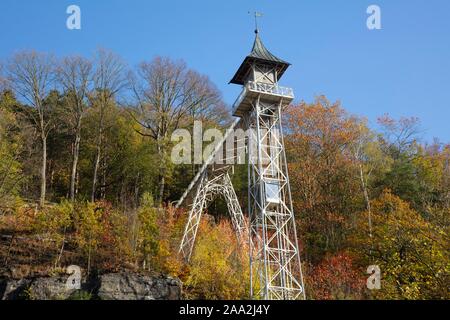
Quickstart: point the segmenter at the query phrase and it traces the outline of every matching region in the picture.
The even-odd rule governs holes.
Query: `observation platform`
[[[238,117],[242,117],[252,109],[252,105],[256,98],[260,95],[262,101],[266,102],[270,102],[277,103],[282,101],[283,105],[287,105],[291,103],[295,98],[294,93],[292,88],[284,87],[278,85],[265,83],[260,82],[248,81],[244,86],[243,90],[235,102],[233,106],[233,116]]]

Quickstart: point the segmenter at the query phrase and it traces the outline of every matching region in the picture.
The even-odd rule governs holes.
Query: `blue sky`
[[[18,50],[29,49],[51,52],[57,55],[78,54],[89,56],[99,47],[109,48],[121,55],[131,66],[159,55],[184,59],[190,67],[208,75],[222,92],[227,103],[232,104],[240,91],[240,87],[227,84],[245,56],[250,51],[253,40],[254,21],[247,11],[262,11],[264,15],[260,22],[261,36],[266,46],[276,55],[292,63],[281,84],[294,88],[298,100],[312,101],[316,95],[325,94],[330,100],[340,100],[345,108],[352,113],[368,118],[372,127],[376,128],[376,118],[386,112],[394,117],[415,116],[421,118],[424,139],[430,141],[434,137],[450,143],[450,0],[252,0],[67,0],[0,0],[0,59],[5,59]],[[373,3],[379,5],[382,13],[382,30],[369,31],[366,26],[366,8]],[[80,6],[82,14],[82,29],[70,31],[66,27],[66,8],[72,4]]]

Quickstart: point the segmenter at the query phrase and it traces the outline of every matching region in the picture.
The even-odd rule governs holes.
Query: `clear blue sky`
[[[372,127],[376,127],[376,117],[387,112],[395,117],[404,116],[416,116],[421,119],[426,141],[436,137],[450,143],[450,0],[221,0],[61,0],[0,0],[0,59],[7,58],[17,50],[34,49],[62,55],[78,53],[89,56],[99,47],[109,48],[118,53],[132,66],[143,60],[149,60],[158,55],[184,59],[189,66],[209,76],[222,92],[227,103],[233,103],[241,88],[227,84],[252,46],[254,22],[248,12],[257,10],[264,13],[260,25],[262,40],[274,54],[293,64],[282,80],[283,85],[294,87],[298,100],[312,101],[315,95],[325,94],[332,100],[341,100],[344,107],[352,113],[368,117]],[[382,30],[369,31],[366,26],[366,8],[371,4],[380,5],[382,12]],[[71,31],[66,28],[66,8],[72,4],[80,6],[82,13],[82,31]]]

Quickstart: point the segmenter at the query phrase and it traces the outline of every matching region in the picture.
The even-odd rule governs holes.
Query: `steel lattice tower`
[[[227,131],[222,140],[218,142],[214,151],[207,160],[192,181],[177,204],[177,208],[184,202],[191,191],[195,191],[193,197],[191,207],[179,251],[183,256],[186,261],[190,260],[194,246],[198,229],[202,214],[207,208],[217,197],[222,196],[226,203],[238,241],[242,243],[246,240],[248,233],[248,227],[245,220],[229,174],[232,165],[217,165],[213,163],[217,155],[223,151],[223,146],[227,139],[232,136],[236,127],[240,124],[240,120],[236,119],[233,124]]]
[[[216,197],[221,196],[225,199],[229,213],[230,213],[233,227],[240,242],[244,241],[244,237],[246,233],[247,229],[242,211],[234,189],[227,169],[219,169],[219,172],[213,172],[203,171],[193,203],[180,247],[180,251],[188,262],[192,254],[197,232],[202,214],[207,207]]]
[[[233,188],[227,172],[214,176],[209,176],[207,168],[211,165],[213,156],[206,162],[178,203],[180,205],[188,193],[197,185],[196,192],[180,250],[188,260],[192,251],[201,214],[207,204],[218,192],[225,196],[235,229],[239,238],[247,232],[250,251],[251,285],[252,297],[273,300],[305,298],[304,287],[289,180],[287,162],[284,145],[282,125],[282,112],[294,99],[293,89],[279,86],[278,82],[290,64],[276,57],[265,48],[256,29],[256,36],[252,51],[244,60],[230,83],[242,85],[244,89],[233,106],[233,115],[238,118],[227,133],[222,144],[233,129],[239,125],[247,129],[248,197],[248,208],[250,224],[248,231],[234,192],[228,190]]]
[[[294,95],[292,89],[279,86],[278,82],[290,64],[276,57],[265,48],[256,29],[256,36],[252,52],[244,61],[231,81],[244,87],[234,106],[234,116],[242,118],[249,133],[248,160],[248,194],[249,202],[248,207],[250,218],[250,248],[251,270],[259,280],[259,290],[256,294],[265,299],[297,299],[301,297],[305,298],[296,230],[283,137],[281,117],[283,109],[293,101]]]

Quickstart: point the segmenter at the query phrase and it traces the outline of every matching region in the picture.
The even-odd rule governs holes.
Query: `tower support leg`
[[[253,110],[246,120],[249,128],[249,152],[248,156],[249,176],[250,251],[250,260],[252,277],[259,278],[259,287],[255,294],[252,289],[253,298],[276,300],[284,300],[305,298],[302,272],[296,232],[287,165],[281,123],[281,104],[263,102],[258,98],[255,102]]]
[[[248,234],[246,223],[238,200],[229,175],[227,171],[218,174],[209,179],[206,171],[204,172],[200,180],[188,219],[179,251],[183,256],[186,261],[189,261],[192,255],[198,229],[201,219],[201,215],[211,202],[218,196],[223,196],[226,203],[237,238],[240,243],[244,244],[245,235]]]
[[[179,251],[182,255],[185,260],[189,261],[191,257],[201,217],[206,204],[207,191],[206,187],[207,179],[206,171],[200,179],[200,182],[197,188],[195,197],[188,218]]]

